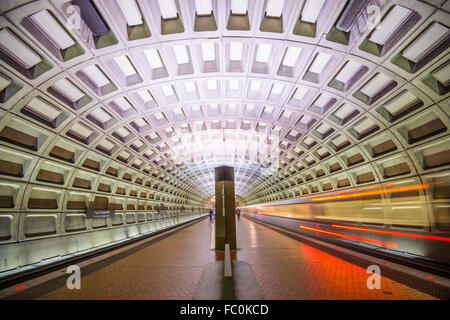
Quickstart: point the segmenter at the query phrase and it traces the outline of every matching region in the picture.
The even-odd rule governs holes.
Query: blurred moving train
[[[391,183],[316,195],[310,195],[299,198],[275,201],[241,207],[243,214],[251,218],[305,235],[344,246],[380,253],[440,269],[441,273],[450,275],[450,180],[445,173],[439,178],[424,184],[417,183],[409,184]]]

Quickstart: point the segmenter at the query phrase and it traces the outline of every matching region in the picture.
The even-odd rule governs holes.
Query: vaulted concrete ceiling
[[[235,168],[236,192],[252,202],[266,201],[405,177],[413,178],[448,167],[449,138],[448,59],[450,1],[374,0],[361,1],[313,0],[201,0],[106,0],[84,1],[47,0],[43,1],[2,1],[0,23],[1,94],[0,113],[1,159],[21,165],[23,173],[19,180],[40,184],[39,171],[55,172],[61,175],[101,180],[88,161],[101,165],[101,176],[108,174],[107,170],[129,171],[133,177],[149,175],[171,184],[176,195],[187,194],[198,202],[214,193],[214,167],[227,164]],[[63,182],[66,188],[79,190],[72,180]],[[17,136],[20,131],[29,136]]]

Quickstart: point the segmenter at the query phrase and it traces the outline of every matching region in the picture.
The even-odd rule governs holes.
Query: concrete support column
[[[225,244],[228,243],[231,251],[236,249],[236,236],[235,213],[235,199],[234,176],[234,168],[232,167],[223,166],[215,168],[215,206],[216,210],[215,215],[215,250],[225,251]]]

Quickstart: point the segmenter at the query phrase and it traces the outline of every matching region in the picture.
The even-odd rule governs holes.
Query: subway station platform
[[[135,299],[188,300],[192,299],[205,266],[222,258],[214,251],[214,223],[206,218],[199,220],[124,247],[78,263],[81,268],[81,289],[69,290],[66,286],[67,275],[63,269],[0,291],[0,299],[10,299],[67,300],[71,299],[108,300],[120,299],[124,300]],[[380,289],[368,289],[367,284],[368,273],[362,266],[326,252],[244,217],[236,220],[237,242],[238,249],[232,256],[234,260],[245,261],[251,266],[264,300],[279,299],[298,300],[431,300],[437,297],[415,289],[393,279],[384,277],[382,268]],[[429,279],[428,287],[433,287],[433,280]],[[355,253],[359,258],[363,254]]]

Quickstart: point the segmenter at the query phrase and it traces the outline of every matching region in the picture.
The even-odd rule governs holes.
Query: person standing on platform
[[[210,217],[210,221],[212,221],[213,214],[213,210],[211,208],[209,213]]]
[[[238,218],[239,220],[240,218],[240,209],[237,209],[236,213]]]

